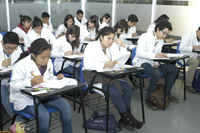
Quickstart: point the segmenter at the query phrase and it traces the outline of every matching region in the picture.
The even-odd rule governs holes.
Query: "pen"
[[[30,73],[37,78],[39,77],[35,75],[36,74]],[[46,82],[42,79],[40,79],[44,82]]]
[[[119,64],[117,61],[116,64]],[[110,62],[109,59],[108,62]]]

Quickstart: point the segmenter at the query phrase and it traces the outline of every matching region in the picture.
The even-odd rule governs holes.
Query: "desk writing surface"
[[[133,37],[128,37],[125,39],[130,40],[139,39],[140,36],[137,36]]]
[[[77,54],[72,54],[74,55],[63,56],[63,57],[71,59],[78,58],[83,58],[84,56],[84,54],[79,55]]]
[[[177,61],[183,59],[189,58],[191,56],[185,55],[184,55],[180,57],[176,57],[164,58],[154,58],[149,60],[151,60],[160,62],[164,62],[165,63]]]

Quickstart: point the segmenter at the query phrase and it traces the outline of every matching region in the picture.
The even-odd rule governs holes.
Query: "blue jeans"
[[[77,81],[81,81],[79,80],[80,72],[80,65],[79,67],[75,67],[75,77],[72,76],[71,74],[72,78],[75,78]],[[74,67],[70,65],[69,66],[63,69],[63,71],[64,71],[68,72],[73,73],[73,69]]]
[[[112,101],[112,102],[115,107],[119,112],[120,113],[124,113],[128,110],[126,109],[130,109],[131,102],[132,92],[132,88],[130,84],[127,82],[118,80],[120,81],[120,86],[121,84],[122,91],[124,94],[125,95],[121,95],[118,89],[113,85],[110,86],[110,97]],[[103,84],[102,87],[103,90],[107,90],[107,85]]]
[[[156,68],[152,66],[148,63],[144,63],[140,66],[144,68],[144,74],[151,76],[151,78],[149,84],[147,95],[148,98],[155,90],[158,82],[161,76],[161,73],[163,68],[164,72],[165,70],[166,64],[163,64],[162,63],[160,67],[160,65]],[[178,70],[178,69],[175,65],[169,64],[168,63],[167,72],[167,79],[165,79],[166,81],[166,87],[168,92],[171,92],[172,87],[174,83]],[[162,66],[162,68],[161,70],[161,66]]]
[[[9,92],[10,94],[8,86],[4,85],[1,85],[1,97],[2,103],[7,113],[11,119],[12,119],[12,118],[14,114],[13,110],[12,112],[11,106],[9,100]],[[15,122],[24,122],[27,120],[24,119],[20,116],[17,117]]]
[[[40,103],[38,108],[39,116],[39,129],[41,133],[49,133],[48,129],[49,127],[50,114],[49,113],[46,108],[46,107],[50,107],[55,109],[59,111],[60,113],[62,125],[62,133],[72,133],[71,118],[71,113],[70,104],[64,99],[59,96],[55,96],[55,97],[50,98],[42,101],[42,103]],[[27,106],[21,111],[23,111],[34,116],[35,116],[35,112],[34,105],[32,106]]]

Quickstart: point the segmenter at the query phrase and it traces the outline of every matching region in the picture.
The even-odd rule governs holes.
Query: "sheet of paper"
[[[125,39],[137,39],[141,36],[136,36],[134,37],[128,37]]]
[[[119,52],[114,56],[112,60],[115,61],[116,59],[117,63],[114,68],[121,68],[122,65],[124,65],[130,56],[130,52],[126,51],[121,51]]]
[[[50,88],[60,89],[68,85],[77,85],[77,81],[75,79],[69,78],[64,78],[61,80],[54,79],[46,81],[36,86],[33,87],[37,87],[40,86]]]
[[[84,56],[84,54],[79,55],[75,54],[74,55],[64,56],[65,57],[73,59],[74,58],[83,58]]]
[[[4,67],[0,69],[0,72],[4,72],[12,70],[12,66],[8,67]]]
[[[181,57],[185,55],[183,54],[171,54],[169,53],[165,55],[168,55],[166,56],[170,58],[171,57]]]
[[[171,58],[150,58],[150,60],[169,60]]]
[[[39,91],[31,92],[32,95],[36,95],[40,94],[49,93],[45,90],[43,90]]]

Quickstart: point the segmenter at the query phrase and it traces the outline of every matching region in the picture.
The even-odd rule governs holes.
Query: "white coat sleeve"
[[[56,32],[55,33],[55,37],[58,38],[58,36],[62,34],[63,30],[61,25],[60,24]]]
[[[49,34],[50,41],[51,45],[52,43],[54,48],[55,45],[56,47],[57,41],[55,37],[52,32],[47,33]]]
[[[188,46],[190,42],[190,35],[188,34],[186,34],[182,36],[181,43],[179,49],[181,52],[192,52],[193,46]]]
[[[85,38],[85,30],[87,30],[83,27],[86,27],[84,25],[80,27],[80,38],[79,36],[80,42],[83,42]]]
[[[149,59],[150,58],[155,58],[155,55],[157,55],[151,52],[147,52],[146,50],[146,46],[147,46],[149,41],[145,35],[144,33],[143,35],[141,35],[138,41],[138,43],[136,53],[137,57],[141,58],[145,58]]]
[[[27,34],[24,39],[24,45],[25,45],[24,49],[25,51],[29,49],[27,48],[30,47],[32,42],[31,37],[30,38],[29,34]]]

